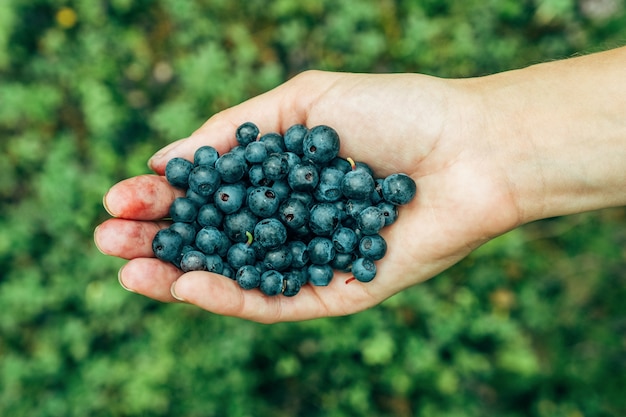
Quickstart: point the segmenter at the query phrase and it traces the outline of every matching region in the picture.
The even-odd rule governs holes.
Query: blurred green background
[[[353,316],[267,326],[213,315],[185,305],[165,305],[122,290],[115,277],[122,261],[101,255],[92,244],[92,229],[107,217],[100,200],[110,185],[126,177],[147,172],[145,161],[160,147],[191,132],[215,112],[264,91],[307,68],[367,72],[420,72],[449,77],[475,76],[618,46],[626,41],[626,5],[621,0],[362,0],[191,1],[167,0],[2,0],[0,19],[0,416],[498,416],[577,417],[626,415],[626,209],[620,208],[536,222],[495,240],[437,278],[405,292],[368,311]]]

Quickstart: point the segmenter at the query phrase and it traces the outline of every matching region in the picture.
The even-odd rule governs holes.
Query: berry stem
[[[346,285],[355,280],[357,279],[353,276],[349,278],[345,281],[345,283]]]
[[[353,171],[356,169],[356,164],[354,160],[350,157],[347,157],[346,159],[350,164],[351,167]]]
[[[246,245],[249,246],[252,244],[253,240],[253,234],[251,232],[247,231],[245,233],[247,237]]]

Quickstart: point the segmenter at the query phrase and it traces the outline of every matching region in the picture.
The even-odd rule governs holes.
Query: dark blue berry
[[[244,176],[248,169],[245,159],[232,151],[221,156],[215,163],[215,168],[220,175],[222,181],[229,183],[234,183],[241,180]]]
[[[222,258],[218,254],[205,255],[207,271],[212,272],[218,274],[222,274],[224,269],[224,264]]]
[[[289,242],[287,246],[292,254],[292,260],[291,267],[297,269],[303,268],[308,264],[309,260],[309,256],[307,246],[304,242],[298,240],[294,240]]]
[[[198,194],[189,188],[188,188],[185,195],[188,199],[192,201],[195,205],[199,207],[205,204],[209,201],[209,196],[203,196],[199,194]]]
[[[206,254],[212,254],[217,253],[223,244],[223,239],[222,232],[215,227],[211,226],[206,226],[199,230],[196,235],[195,242],[195,246],[201,251]]]
[[[278,271],[274,270],[267,270],[261,274],[260,289],[265,295],[274,296],[282,293],[283,289],[283,282],[284,278],[282,274]]]
[[[219,157],[219,154],[217,150],[211,146],[205,145],[207,146],[202,146],[195,151],[194,156],[194,165],[196,166],[203,165],[207,165],[213,167],[215,163]]]
[[[214,203],[224,214],[230,214],[239,210],[244,204],[246,197],[246,190],[245,186],[241,181],[233,184],[222,184],[217,190],[214,195]]]
[[[376,266],[372,260],[365,258],[359,258],[353,262],[351,271],[353,275],[358,281],[363,282],[368,282],[374,279],[375,275],[376,277],[377,270]]]
[[[168,228],[169,229],[162,229],[157,232],[152,242],[152,248],[154,253],[157,258],[167,262],[172,262],[178,259],[183,248],[183,239],[180,234]]]
[[[246,232],[252,233],[259,219],[251,212],[249,208],[245,207],[236,212],[225,216],[223,222],[223,230],[230,240],[234,242],[246,242],[248,239]]]
[[[412,178],[405,174],[401,173],[391,174],[384,179],[382,186],[383,197],[388,202],[397,205],[404,205],[411,201],[416,196],[416,183]]]
[[[290,271],[284,274],[283,283],[284,288],[283,289],[283,295],[288,297],[292,297],[298,294],[302,286],[302,282],[301,280],[300,273],[292,271]]]
[[[325,167],[320,171],[318,184],[314,191],[314,196],[318,202],[334,202],[338,200],[342,197],[342,193],[341,186],[343,178],[346,175],[341,171],[335,168]]]
[[[337,253],[333,259],[330,263],[330,265],[333,269],[344,272],[350,272],[351,270],[353,261],[356,259],[356,255],[353,253]]]
[[[333,271],[332,267],[328,264],[319,265],[317,264],[310,264],[307,269],[309,281],[309,283],[315,286],[328,286],[333,278]]]
[[[239,268],[236,273],[235,278],[240,287],[247,290],[253,289],[259,287],[261,280],[261,275],[259,271],[252,265],[244,265]]]
[[[241,146],[245,146],[252,142],[256,141],[259,134],[259,129],[254,123],[250,122],[245,122],[238,127],[236,131],[236,140]]]
[[[278,214],[279,219],[287,226],[291,229],[298,229],[308,223],[309,219],[309,210],[301,200],[294,198],[288,198],[279,205]]]
[[[263,172],[266,178],[270,180],[279,180],[286,177],[289,171],[289,166],[287,156],[283,153],[272,153],[264,160],[262,164]]]
[[[205,254],[196,250],[192,250],[185,253],[182,257],[180,263],[180,268],[183,272],[196,271],[203,271],[207,270],[206,258]]]
[[[179,234],[183,239],[183,245],[191,245],[195,240],[196,232],[197,232],[196,228],[193,224],[189,223],[179,222],[175,222],[170,225],[169,228]]]
[[[277,133],[271,132],[265,134],[260,137],[259,141],[265,143],[268,153],[281,153],[286,151],[283,136]]]
[[[387,245],[384,238],[378,234],[371,235],[365,236],[360,240],[359,245],[359,251],[362,257],[372,260],[379,260],[383,258],[386,253],[387,249]]]
[[[189,161],[183,158],[176,157],[169,160],[166,165],[165,172],[165,176],[168,182],[175,187],[179,188],[184,189],[188,188],[188,178],[190,173],[193,168],[193,164]]]
[[[287,238],[287,232],[284,225],[279,220],[272,218],[266,219],[259,221],[254,228],[254,240],[260,243],[264,248],[271,249],[276,248],[286,242]]]
[[[263,162],[267,158],[268,154],[265,143],[259,141],[255,141],[250,143],[246,146],[244,156],[247,161],[252,164],[259,164]]]
[[[321,124],[310,129],[303,140],[303,154],[305,158],[314,162],[322,165],[329,162],[338,155],[340,146],[339,137],[337,133],[333,128]]]
[[[211,196],[217,189],[221,182],[220,175],[215,168],[207,165],[198,165],[190,173],[188,181],[190,189],[197,194],[207,197]]]
[[[348,199],[363,200],[369,200],[370,197],[375,188],[375,182],[372,176],[364,169],[356,169],[345,174],[342,180],[341,187],[342,194]]]
[[[362,234],[367,235],[371,235],[376,234],[383,228],[385,224],[385,220],[384,215],[382,210],[376,206],[370,206],[360,212],[357,218],[358,226]]]
[[[385,226],[389,226],[395,222],[398,216],[398,207],[394,204],[383,201],[377,204],[377,207],[382,210],[385,221]]]
[[[254,187],[248,194],[247,204],[249,209],[256,215],[263,218],[270,217],[278,210],[280,202],[278,197],[275,191],[268,187]]]
[[[320,236],[331,236],[332,234],[340,224],[340,215],[336,206],[330,203],[319,203],[311,208],[310,212],[309,225],[312,232]]]
[[[329,263],[334,257],[336,253],[336,251],[331,240],[327,238],[318,236],[311,239],[307,247],[309,258],[312,263],[321,265]]]
[[[318,184],[320,178],[318,171],[315,165],[309,162],[302,162],[302,163],[295,165],[289,172],[287,177],[290,188],[295,191],[303,191],[308,192],[313,191]]]
[[[339,227],[333,234],[331,239],[335,250],[339,253],[352,253],[356,248],[358,243],[358,239],[357,235],[353,229],[346,227]]]
[[[208,226],[220,227],[222,223],[224,216],[223,211],[218,208],[215,204],[210,203],[202,206],[198,209],[197,220],[198,224],[203,227]]]
[[[285,245],[282,245],[277,248],[273,249],[267,251],[264,257],[263,261],[267,269],[273,269],[279,271],[284,271],[291,266],[293,257],[289,248]]]
[[[256,261],[255,251],[251,246],[246,243],[239,242],[232,245],[228,250],[226,258],[227,262],[234,270],[238,270],[240,268],[245,265],[253,265]]]
[[[270,186],[274,183],[266,177],[263,171],[263,168],[261,164],[257,164],[251,166],[248,172],[248,179],[251,185],[256,186]]]
[[[195,221],[197,214],[198,209],[196,205],[189,199],[185,197],[177,197],[173,202],[170,207],[169,212],[171,218],[173,222],[180,222],[191,223]]]
[[[303,155],[303,141],[308,131],[307,127],[301,124],[295,124],[290,127],[284,134],[284,144],[287,151],[293,152],[299,155]]]

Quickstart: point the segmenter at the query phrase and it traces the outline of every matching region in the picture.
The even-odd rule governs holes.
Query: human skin
[[[446,79],[416,74],[394,74],[378,75],[307,71],[266,93],[214,115],[189,137],[173,143],[153,156],[148,164],[155,174],[130,178],[114,185],[104,197],[104,205],[112,217],[95,230],[95,242],[102,253],[130,260],[119,272],[120,283],[127,289],[164,302],[184,301],[218,314],[233,316],[266,323],[351,314],[375,306],[392,295],[428,279],[449,268],[485,242],[533,220],[626,204],[626,83],[624,79],[626,47],[599,53],[542,64],[478,78]],[[417,197],[401,209],[398,221],[381,232],[388,243],[387,255],[377,263],[377,278],[367,284],[349,279],[350,274],[336,273],[329,287],[304,286],[296,297],[269,297],[256,290],[242,290],[234,280],[206,272],[185,272],[152,257],[151,241],[157,231],[168,224],[163,220],[173,199],[183,193],[169,186],[163,176],[166,162],[173,157],[192,158],[197,147],[210,144],[223,154],[236,145],[235,129],[245,121],[255,122],[262,132],[282,132],[295,123],[311,126],[326,124],[336,129],[341,139],[340,156],[368,163],[380,177],[399,171],[410,175],[417,183]]]

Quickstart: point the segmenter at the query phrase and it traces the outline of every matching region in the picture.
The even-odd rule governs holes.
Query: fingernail
[[[132,293],[136,293],[136,291],[126,286],[123,282],[122,277],[122,273],[124,269],[124,265],[123,267],[119,269],[118,274],[118,281],[121,287],[127,291],[131,292]]]
[[[101,226],[102,225],[98,225],[94,230],[93,237],[94,244],[100,253],[105,254],[99,246],[98,243],[97,238],[97,234]]]
[[[151,167],[156,163],[161,160],[167,158],[168,154],[172,152],[175,148],[177,148],[182,140],[182,139],[168,145],[160,150],[151,157],[148,161],[148,166]]]
[[[170,290],[172,297],[179,301],[184,302],[186,302],[186,300],[176,294],[175,288],[177,281],[174,281],[171,285]]]
[[[117,217],[112,212],[108,206],[107,203],[107,197],[109,192],[107,192],[103,197],[103,198],[102,202],[103,206],[109,215],[113,217]]]

